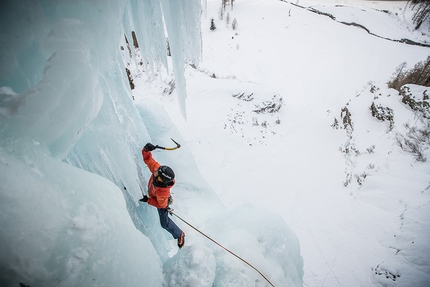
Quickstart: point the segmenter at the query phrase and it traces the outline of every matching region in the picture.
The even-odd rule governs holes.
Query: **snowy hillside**
[[[281,215],[298,236],[304,263],[304,286],[427,286],[430,281],[429,240],[430,228],[426,218],[430,215],[428,162],[418,162],[413,154],[403,151],[397,143],[399,136],[407,133],[404,123],[421,128],[420,116],[403,102],[397,91],[387,88],[386,84],[400,63],[407,62],[409,69],[430,55],[428,30],[413,31],[410,12],[402,1],[290,1],[256,1],[235,1],[233,9],[227,7],[223,20],[219,19],[220,1],[208,1],[207,17],[202,17],[203,57],[198,68],[187,67],[187,121],[180,115],[174,92],[168,95],[170,77],[157,84],[141,78],[135,80],[137,87],[133,93],[137,99],[150,98],[162,104],[192,150],[200,170],[228,209],[251,203],[266,207]],[[392,110],[393,120],[380,121],[371,111],[372,104]],[[271,113],[255,112],[267,102],[281,108]],[[428,46],[400,44],[401,38]],[[344,126],[346,110],[350,113],[350,125]],[[417,98],[422,98],[425,89],[415,89]],[[231,24],[232,19],[237,19],[238,27],[233,31]],[[339,22],[353,22],[363,27],[346,25]],[[217,30],[210,31],[212,17]],[[225,24],[227,12],[231,23]],[[428,158],[427,145],[422,149]]]

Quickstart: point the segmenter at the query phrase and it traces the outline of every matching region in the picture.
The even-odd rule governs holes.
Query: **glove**
[[[142,199],[138,200],[142,202],[147,202],[149,198],[145,195],[144,195]]]
[[[147,151],[152,151],[156,149],[156,148],[153,144],[149,143],[148,143],[144,146],[144,150]]]
[[[173,199],[171,196],[168,198],[168,205],[172,205],[174,200]]]

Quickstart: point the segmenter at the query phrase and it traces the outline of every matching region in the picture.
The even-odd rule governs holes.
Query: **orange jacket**
[[[149,198],[147,203],[158,208],[166,208],[168,205],[168,200],[170,196],[170,189],[175,183],[175,181],[172,182],[170,186],[164,187],[155,186],[153,183],[154,179],[154,171],[158,170],[160,164],[152,157],[152,153],[150,151],[146,151],[142,148],[142,153],[143,159],[148,168],[152,174],[149,180],[148,185],[148,196]]]

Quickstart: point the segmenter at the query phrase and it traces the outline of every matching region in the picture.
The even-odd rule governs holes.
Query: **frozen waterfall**
[[[137,202],[146,187],[149,174],[141,158],[140,150],[146,142],[169,144],[171,136],[184,146],[173,153],[154,152],[158,161],[167,163],[177,172],[178,182],[174,192],[176,209],[200,227],[255,263],[278,286],[302,286],[303,266],[298,239],[279,217],[265,210],[247,206],[231,211],[225,209],[211,188],[201,176],[190,151],[164,109],[151,101],[135,103],[131,96],[120,49],[125,42],[124,34],[131,38],[131,31],[136,31],[149,71],[158,65],[167,66],[166,37],[169,40],[181,111],[186,118],[184,63],[198,63],[201,47],[199,30],[202,5],[199,0],[170,1],[166,0],[48,1],[18,1],[3,2],[1,11],[0,120],[0,286],[17,287],[20,283],[30,286],[219,286],[266,286],[264,280],[256,273],[192,231],[187,231],[187,246],[172,257],[171,237],[160,227],[156,210]]]

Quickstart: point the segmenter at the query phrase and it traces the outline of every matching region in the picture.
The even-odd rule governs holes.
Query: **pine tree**
[[[211,20],[211,24],[210,29],[212,31],[216,30],[216,26],[215,25],[213,17]]]

